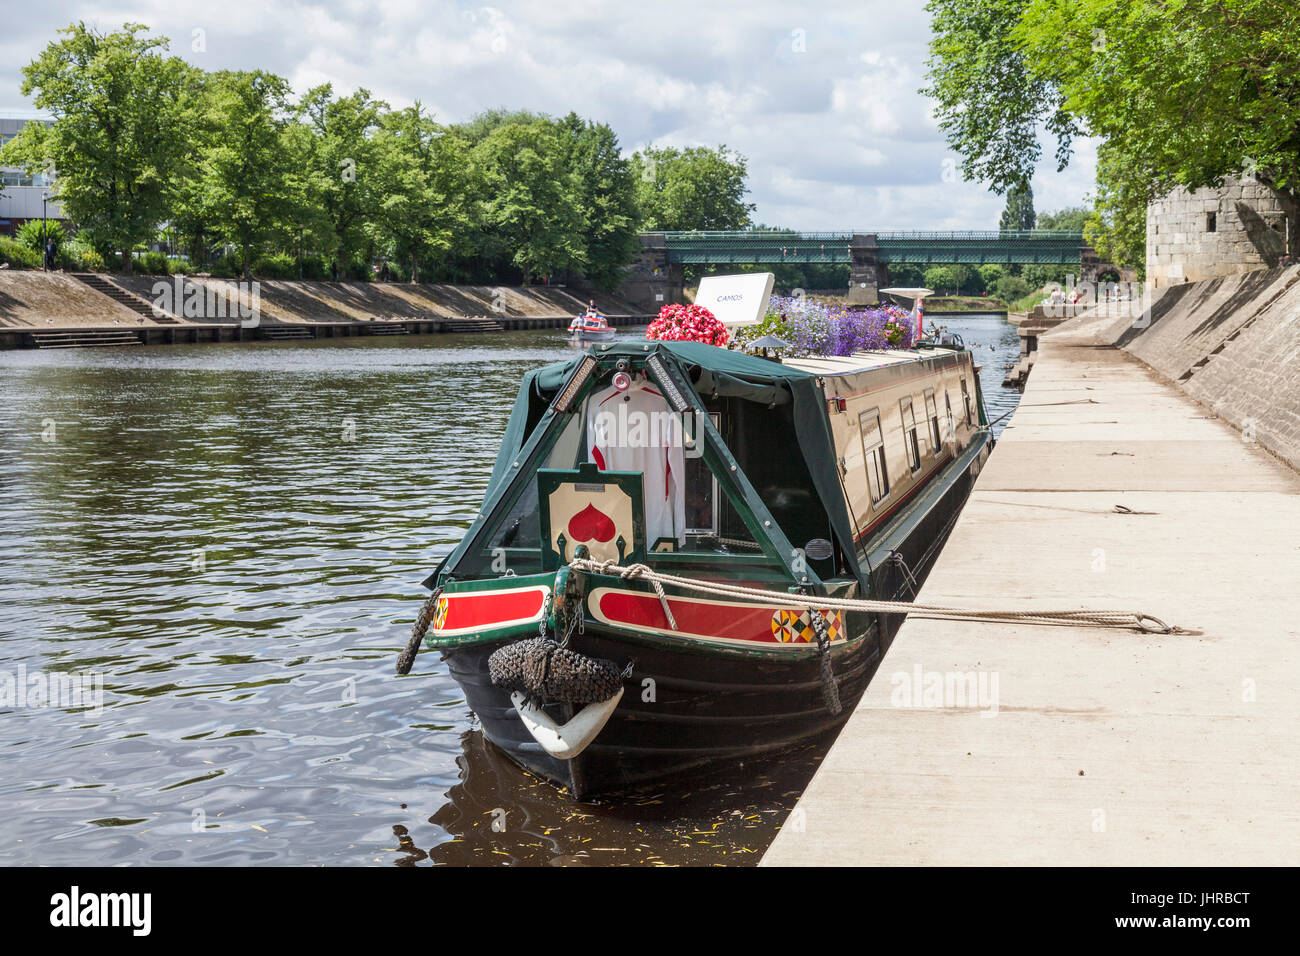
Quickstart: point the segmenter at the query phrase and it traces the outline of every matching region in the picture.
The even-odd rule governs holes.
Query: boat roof
[[[933,357],[937,354],[955,353],[962,350],[953,347],[938,346],[933,348],[859,351],[846,356],[829,356],[788,358],[783,360],[785,365],[820,377],[852,375],[884,367],[904,364]]]
[[[852,374],[892,365],[902,364],[922,358],[922,353],[917,350],[873,350],[853,353],[847,356],[822,356],[787,358],[783,360],[784,364],[819,376]]]

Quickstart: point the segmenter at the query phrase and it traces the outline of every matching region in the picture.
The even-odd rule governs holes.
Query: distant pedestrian
[[[45,266],[46,271],[51,271],[55,268],[56,254],[56,245],[53,239],[47,239],[44,252]]]
[[[331,266],[330,268],[332,281],[338,282],[339,271],[337,259],[331,261]]]

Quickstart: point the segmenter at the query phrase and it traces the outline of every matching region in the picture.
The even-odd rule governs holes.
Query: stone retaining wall
[[[1088,331],[1098,345],[1124,348],[1220,417],[1241,430],[1246,441],[1255,441],[1300,471],[1300,266],[1250,272],[1158,290],[1148,316],[1104,316],[1093,312],[1063,324],[1060,331]]]
[[[1276,266],[1290,243],[1290,255],[1296,255],[1300,212],[1289,200],[1265,184],[1249,177],[1230,179],[1220,188],[1207,187],[1191,192],[1181,188],[1150,204],[1147,211],[1147,278],[1155,288]]]

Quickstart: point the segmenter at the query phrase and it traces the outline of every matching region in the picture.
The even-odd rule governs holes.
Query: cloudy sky
[[[264,68],[288,77],[297,93],[326,80],[347,93],[362,85],[397,107],[419,100],[443,122],[455,122],[497,105],[560,114],[572,111],[611,124],[627,152],[643,146],[727,145],[748,156],[755,221],[800,229],[995,228],[1004,200],[951,174],[956,158],[946,146],[922,94],[929,27],[922,0],[815,0],[803,4],[758,0],[741,3],[659,0],[648,4],[570,0],[484,5],[423,0],[331,0],[322,3],[252,0],[63,3],[24,4],[21,15],[8,18],[0,38],[0,114],[33,115],[33,105],[21,95],[21,70],[67,23],[82,20],[108,31],[136,21],[171,39],[171,51],[206,69]],[[1039,212],[1079,203],[1093,184],[1095,153],[1085,142],[1068,170],[1057,174],[1049,159],[1033,182]]]

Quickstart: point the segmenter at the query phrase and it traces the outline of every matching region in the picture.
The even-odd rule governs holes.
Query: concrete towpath
[[[1300,864],[1300,477],[1124,351],[1096,347],[1086,335],[1060,330],[1045,337],[1022,400],[920,595],[924,602],[983,608],[1096,608],[1142,610],[1199,633],[1164,636],[1086,627],[1061,628],[912,620],[905,623],[872,684],[763,860],[763,865],[889,864],[1173,865]]]

